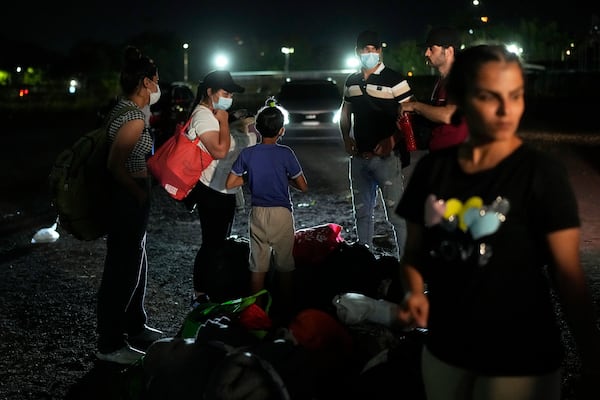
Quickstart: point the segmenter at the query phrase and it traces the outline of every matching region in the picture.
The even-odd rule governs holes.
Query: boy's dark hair
[[[284,125],[284,116],[281,110],[276,106],[271,106],[267,105],[259,110],[256,116],[255,128],[259,132],[261,136],[271,138],[276,136]]]

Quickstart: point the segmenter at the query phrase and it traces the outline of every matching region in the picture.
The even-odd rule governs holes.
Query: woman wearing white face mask
[[[97,314],[98,349],[97,356],[100,360],[124,364],[130,364],[140,359],[145,354],[129,344],[143,347],[160,338],[163,333],[146,325],[147,316],[144,307],[147,271],[148,267],[145,248],[146,230],[150,205],[150,179],[146,166],[146,158],[152,148],[152,139],[144,110],[160,98],[158,70],[154,62],[134,47],[128,47],[125,52],[124,64],[120,77],[122,96],[107,117],[120,114],[108,128],[107,134],[110,148],[107,160],[107,168],[112,178],[110,199],[109,228],[107,239],[107,249],[102,279],[98,293]]]
[[[187,206],[192,210],[196,207],[200,219],[202,236],[200,249],[197,253],[193,277],[195,301],[206,301],[210,288],[206,287],[206,280],[201,276],[206,272],[206,268],[202,266],[202,260],[207,260],[211,258],[211,252],[216,251],[230,235],[236,207],[236,189],[226,189],[224,179],[216,179],[221,175],[215,174],[219,163],[228,161],[232,164],[239,151],[239,147],[246,146],[231,136],[230,131],[228,110],[232,105],[234,93],[242,93],[244,88],[235,83],[229,72],[224,70],[216,70],[207,74],[199,85],[195,106],[192,110],[192,119],[187,135],[191,140],[200,137],[198,145],[210,153],[214,159],[211,163],[203,172],[198,183],[184,201]]]

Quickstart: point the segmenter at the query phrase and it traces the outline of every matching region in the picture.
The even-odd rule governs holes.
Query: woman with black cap
[[[198,145],[211,154],[214,159],[203,172],[198,183],[184,201],[190,209],[197,209],[200,220],[202,236],[201,245],[196,257],[193,276],[195,302],[199,303],[208,301],[206,282],[201,275],[207,272],[202,270],[202,260],[212,259],[211,253],[219,249],[230,235],[236,208],[236,189],[226,189],[225,185],[226,173],[223,179],[219,179],[218,168],[219,164],[231,158],[235,159],[241,148],[256,143],[256,140],[237,140],[231,136],[229,122],[230,115],[227,111],[232,105],[234,93],[244,93],[244,88],[234,82],[230,72],[223,70],[216,70],[207,74],[199,85],[195,105],[192,109],[192,119],[187,134],[189,139],[200,138]],[[255,134],[251,133],[248,138]]]

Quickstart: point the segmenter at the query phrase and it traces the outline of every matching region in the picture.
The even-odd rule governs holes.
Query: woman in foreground
[[[396,212],[409,223],[406,251],[401,264],[401,275],[407,292],[400,317],[406,324],[428,328],[422,359],[422,372],[428,400],[476,399],[557,400],[561,398],[561,367],[564,355],[555,294],[578,347],[582,367],[581,398],[591,398],[600,394],[600,333],[596,314],[586,283],[579,256],[580,226],[576,199],[563,164],[524,144],[517,131],[524,109],[524,74],[519,58],[502,46],[482,45],[466,49],[458,54],[448,78],[448,98],[457,105],[457,113],[466,117],[470,134],[466,142],[425,156],[415,168]]]

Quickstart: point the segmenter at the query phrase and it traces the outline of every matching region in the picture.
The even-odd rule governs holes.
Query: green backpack
[[[106,165],[109,147],[108,142],[107,128],[115,120],[128,111],[133,110],[133,107],[125,107],[111,119],[107,119],[103,125],[83,135],[72,145],[60,153],[53,164],[49,177],[50,192],[53,204],[58,214],[58,225],[79,240],[94,240],[105,235],[107,231],[107,214],[109,175]]]

